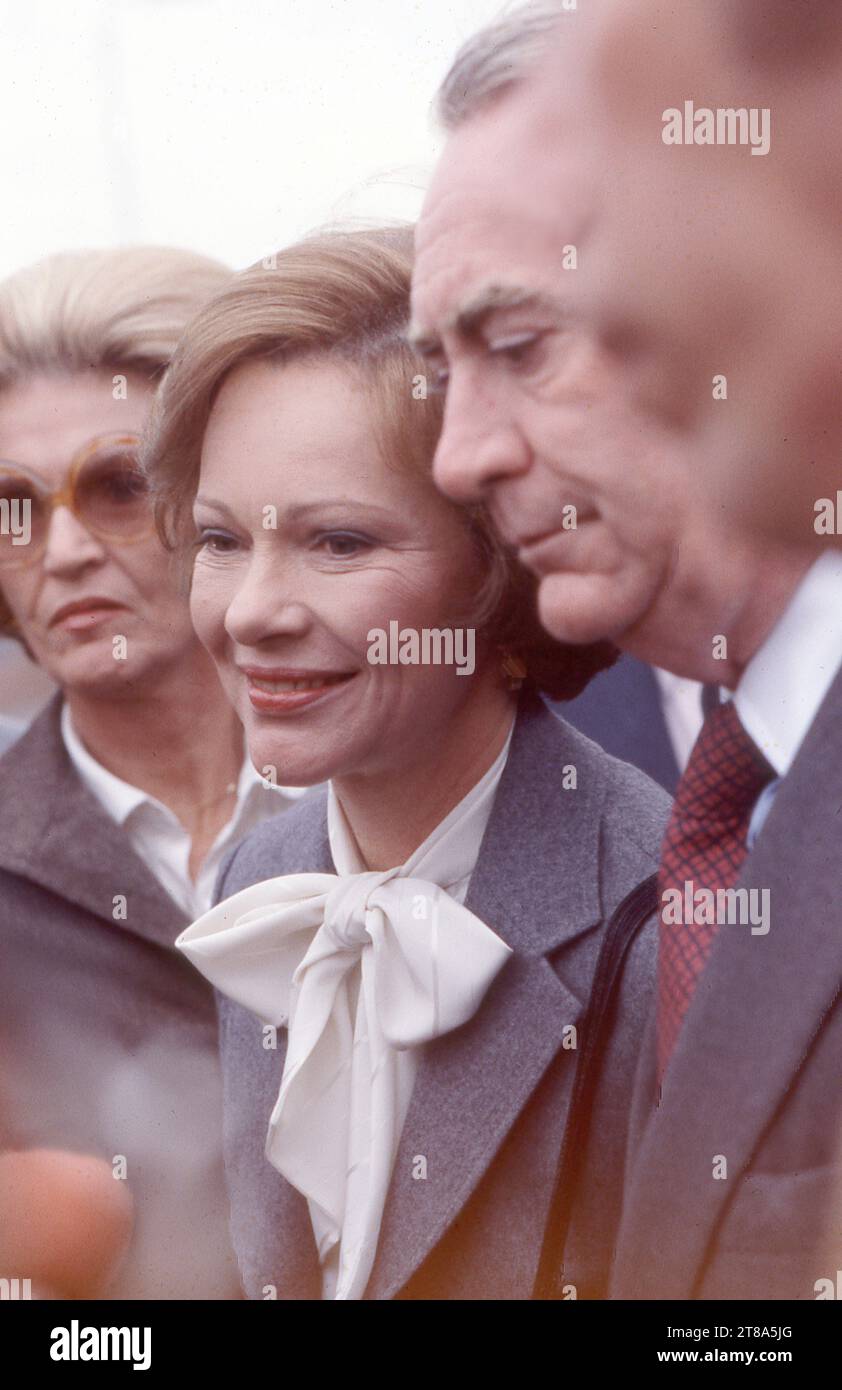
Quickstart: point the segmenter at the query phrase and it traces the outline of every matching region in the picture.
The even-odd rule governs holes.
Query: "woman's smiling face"
[[[368,396],[355,367],[322,358],[280,364],[259,360],[242,364],[227,377],[215,401],[204,437],[195,517],[197,537],[191,600],[193,622],[245,727],[252,759],[258,769],[274,768],[280,783],[310,785],[328,778],[375,775],[419,763],[432,754],[450,720],[470,722],[473,704],[497,677],[480,640],[475,674],[460,677],[455,666],[369,664],[369,632],[375,628],[440,628],[464,623],[483,577],[478,552],[456,507],[437,493],[431,479],[385,461],[375,439]]]

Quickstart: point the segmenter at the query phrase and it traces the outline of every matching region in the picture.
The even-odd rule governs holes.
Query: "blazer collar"
[[[555,969],[546,956],[592,930],[602,917],[599,877],[599,836],[605,776],[597,750],[553,716],[541,700],[526,695],[521,705],[511,748],[465,903],[515,949],[476,1016],[460,1029],[428,1045],[422,1056],[385,1208],[377,1256],[365,1298],[389,1299],[407,1282],[468,1201],[562,1043],[565,1027],[581,1018],[585,1001],[564,976],[564,961]],[[421,1155],[426,1160],[427,1181],[412,1177],[414,1160]],[[577,790],[564,790],[565,767],[577,768]]]
[[[509,754],[464,905],[494,928],[515,951],[531,957],[543,956],[594,925],[603,915],[600,873],[601,818],[605,794],[604,755],[574,730],[555,716],[538,696],[528,692],[521,699]],[[512,890],[517,883],[517,910],[513,911]]]
[[[520,701],[509,751],[464,904],[491,927],[519,954],[540,958],[593,927],[605,914],[600,871],[600,845],[606,788],[604,754],[582,735],[554,715],[541,698],[527,690]],[[302,809],[296,859],[316,871],[335,873],[327,831],[325,794]],[[576,773],[576,786],[564,789],[572,768]],[[559,894],[559,879],[565,886]]]
[[[807,1056],[822,1019],[836,997],[842,977],[842,935],[839,931],[839,823],[842,806],[842,761],[839,756],[839,731],[842,726],[842,675],[840,671],[779,792],[762,833],[741,874],[739,886],[769,890],[771,923],[768,935],[752,935],[749,927],[725,925],[719,929],[706,969],[696,989],[665,1079],[660,1105],[656,1110],[651,1071],[647,1077],[652,1111],[636,1158],[624,1247],[634,1254],[637,1297],[690,1298],[702,1269],[706,1247],[718,1215]],[[713,1154],[727,1157],[728,1180],[711,1180]]]
[[[0,773],[4,793],[0,807],[0,867],[28,879],[101,918],[118,929],[127,930],[159,945],[170,947],[187,919],[133,850],[122,828],[112,821],[79,778],[68,757],[60,734],[61,693],[57,693],[41,714],[1,760]],[[113,918],[114,897],[120,893],[127,899],[127,920]]]

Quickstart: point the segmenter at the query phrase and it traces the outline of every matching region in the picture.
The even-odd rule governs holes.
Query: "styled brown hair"
[[[443,419],[443,397],[426,391],[425,365],[407,341],[413,250],[413,228],[398,226],[361,231],[322,232],[299,242],[234,277],[193,318],[167,370],[150,414],[142,461],[153,486],[159,531],[166,545],[187,554],[194,532],[191,512],[198,485],[203,439],[215,398],[230,371],[248,360],[271,358],[281,363],[304,358],[337,358],[358,369],[372,409],[372,424],[378,444],[389,465],[430,474]],[[501,542],[483,508],[454,505],[482,555],[486,577],[473,620],[485,638],[522,663],[529,679],[556,699],[574,698],[596,672],[612,664],[618,653],[610,643],[573,648],[549,637],[539,624],[536,607],[537,582]]]

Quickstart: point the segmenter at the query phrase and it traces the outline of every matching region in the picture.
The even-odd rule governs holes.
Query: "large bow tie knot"
[[[323,929],[339,950],[356,952],[361,948],[371,943],[372,939],[368,925],[369,914],[377,908],[376,893],[377,889],[395,875],[393,870],[385,873],[367,872],[339,880],[326,896]]]
[[[308,1200],[322,1260],[342,1241],[337,1298],[361,1298],[368,1277],[400,1127],[398,1096],[407,1089],[416,1048],[469,1021],[512,951],[492,930],[435,882],[396,871],[286,876],[251,886],[217,906],[182,934],[176,943],[213,984],[268,1022],[290,1021],[280,1093],[269,1123],[265,1155]],[[347,1204],[348,1182],[355,1183],[356,1201]]]

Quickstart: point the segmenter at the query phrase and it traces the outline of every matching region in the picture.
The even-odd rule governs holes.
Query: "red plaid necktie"
[[[776,775],[742,727],[732,701],[716,706],[707,716],[678,788],[664,840],[658,885],[662,904],[665,889],[678,889],[684,902],[686,884],[715,891],[734,886],[747,853],[746,840],[751,814],[762,789]],[[661,914],[658,967],[658,1074],[662,1080],[696,985],[709,956],[718,927],[716,923],[665,923]]]

